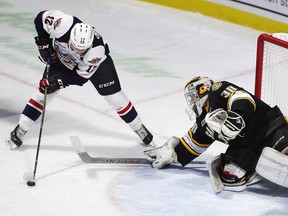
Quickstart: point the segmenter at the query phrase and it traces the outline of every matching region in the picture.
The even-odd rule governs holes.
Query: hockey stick
[[[23,175],[24,180],[26,180],[28,186],[35,186],[35,179],[38,162],[39,153],[40,149],[40,146],[42,135],[44,120],[45,113],[46,107],[47,95],[48,87],[45,87],[43,103],[43,108],[40,125],[40,129],[38,138],[38,142],[37,147],[35,159],[34,168],[33,174],[29,172],[25,172]],[[44,73],[43,78],[48,78],[48,76],[50,68],[50,58],[47,59],[46,69]]]
[[[84,163],[90,163],[109,164],[150,164],[151,166],[152,161],[148,160],[150,159],[142,158],[117,158],[97,157],[92,157],[88,154],[83,145],[79,137],[80,136],[70,136],[70,140],[74,148],[74,149],[80,158]],[[206,167],[206,162],[204,161],[192,161],[191,164],[194,164],[202,167]]]

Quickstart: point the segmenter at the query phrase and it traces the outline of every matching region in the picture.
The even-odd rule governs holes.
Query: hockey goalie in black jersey
[[[57,10],[47,10],[39,12],[34,20],[36,32],[35,42],[39,50],[41,59],[45,62],[49,59],[51,62],[48,78],[44,77],[40,80],[38,89],[28,102],[21,115],[18,124],[12,132],[7,140],[9,147],[13,149],[21,146],[23,142],[23,138],[43,112],[44,91],[47,87],[48,98],[47,96],[47,105],[53,99],[60,89],[66,88],[70,85],[82,86],[89,80],[98,92],[117,113],[120,117],[140,138],[147,145],[152,142],[153,137],[143,124],[135,108],[123,91],[112,59],[110,55],[108,45],[94,27],[81,21],[77,17],[69,15]]]
[[[237,85],[224,81],[214,83],[209,77],[197,76],[188,82],[185,87],[185,97],[189,107],[189,116],[194,124],[187,134],[181,138],[173,137],[160,147],[143,152],[156,160],[151,164],[155,168],[160,168],[171,163],[180,163],[183,167],[196,158],[202,153],[216,140],[229,144],[226,152],[210,160],[207,164],[213,187],[218,192],[225,190],[240,191],[245,189],[247,185],[257,178],[258,174],[275,183],[288,188],[288,127],[287,120],[278,107],[276,106],[272,108],[261,100]]]

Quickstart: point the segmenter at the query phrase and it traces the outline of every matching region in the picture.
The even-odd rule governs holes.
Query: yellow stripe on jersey
[[[192,149],[186,142],[182,137],[180,140],[181,142],[186,148],[189,152],[198,157],[198,156],[201,154],[197,152]]]
[[[211,145],[209,144],[202,144],[197,141],[193,138],[193,135],[191,130],[188,131],[188,132],[191,139],[193,143],[197,145],[198,146],[207,148]]]
[[[231,107],[233,103],[234,102],[238,100],[246,100],[250,101],[254,108],[254,112],[256,109],[256,104],[254,100],[246,91],[242,90],[237,90],[239,91],[236,91],[232,93],[231,94],[228,99],[227,105],[227,109],[230,110],[231,110]]]
[[[195,156],[198,156],[204,152],[210,145],[211,144],[204,144],[200,143],[194,139],[193,138],[193,134],[191,130],[189,130],[187,134],[183,137],[180,140],[183,145],[184,145],[187,150]]]

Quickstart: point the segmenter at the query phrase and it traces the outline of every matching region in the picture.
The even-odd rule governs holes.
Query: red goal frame
[[[254,94],[259,98],[261,98],[262,76],[263,68],[263,59],[265,42],[272,43],[274,44],[288,49],[288,42],[277,38],[272,36],[272,35],[264,33],[259,36],[257,42],[257,47],[256,66],[255,85],[255,89]]]

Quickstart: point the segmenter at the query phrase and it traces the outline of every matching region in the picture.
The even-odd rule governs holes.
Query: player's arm
[[[46,23],[45,25],[49,25],[50,24],[52,27],[53,20],[49,19],[52,20],[49,22],[47,18],[47,21],[44,20],[46,19],[44,13],[47,11],[42,11],[35,17],[34,21],[35,27],[37,34],[37,35],[34,39],[39,51],[40,56],[42,61],[47,62],[49,57],[52,61],[52,62],[56,60],[56,53],[54,49],[52,44],[52,40],[50,37],[50,33],[47,32],[47,30],[45,30],[43,22],[44,23]]]
[[[175,150],[177,154],[177,157],[179,154],[178,161],[182,166],[186,165],[206,151],[209,146],[215,141],[202,133],[204,129],[202,126],[200,129],[196,122],[193,127],[186,133],[186,135],[181,138],[180,141],[179,145],[176,146]]]
[[[93,75],[100,65],[107,57],[105,53],[105,47],[101,45],[94,47],[87,52],[84,57],[82,62],[79,63],[74,69],[74,70],[79,76],[83,78],[88,79]]]
[[[41,58],[46,62],[49,57],[51,58],[52,62],[56,60],[56,53],[53,47],[52,43],[54,38],[60,38],[70,31],[69,30],[75,21],[79,22],[79,19],[70,15],[68,15],[60,11],[56,10],[48,10],[39,12],[34,20],[35,27],[37,34],[35,38],[35,43],[37,44]]]
[[[44,12],[45,12],[47,11],[42,11],[38,13],[34,20],[34,23],[35,27],[38,37],[43,38],[47,38],[47,40],[50,36],[50,34],[44,29],[43,22],[43,17],[44,19],[44,23],[45,21]],[[48,25],[48,22],[47,23]],[[52,23],[51,24],[52,26]]]
[[[197,123],[190,129],[186,135],[181,138],[175,137],[171,137],[165,144],[158,148],[155,148],[150,150],[144,151],[144,155],[145,154],[156,160],[151,164],[155,168],[161,168],[166,165],[172,163],[179,163],[183,166],[187,165],[190,162],[201,154],[212,144],[213,140],[208,137],[204,136],[204,138],[197,130]]]
[[[254,115],[254,113],[256,109],[256,103],[252,97],[249,93],[243,90],[238,90],[231,94],[228,100],[228,104],[227,105],[229,110],[233,111],[237,113],[242,116],[243,119],[249,119],[250,116]]]

